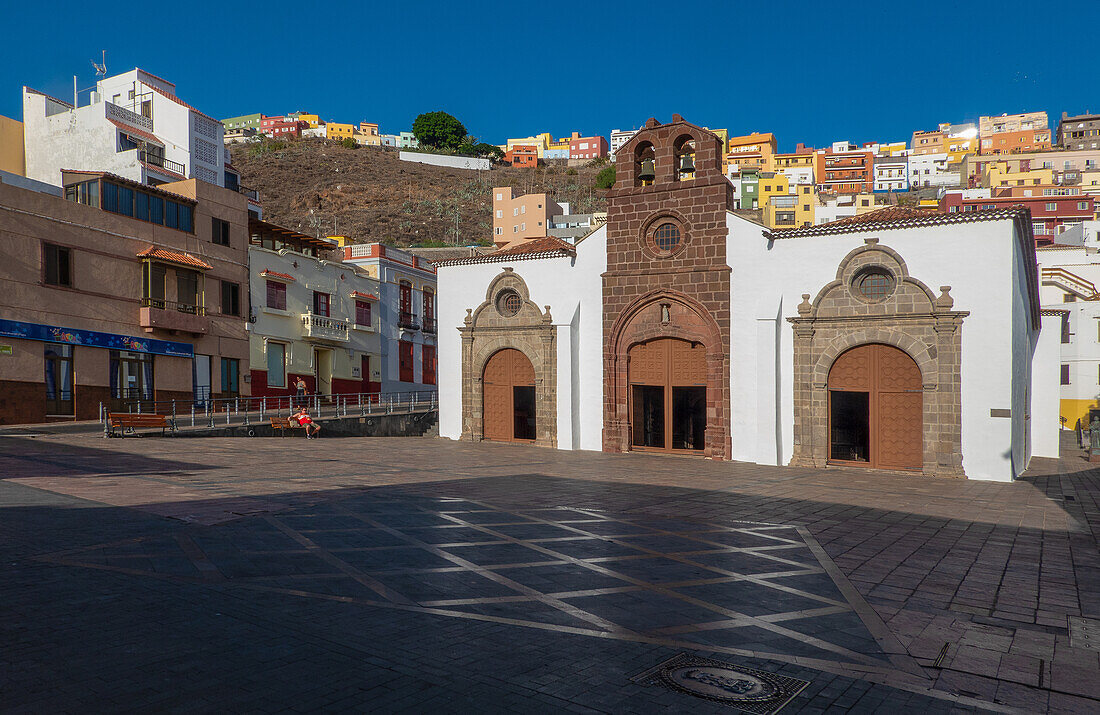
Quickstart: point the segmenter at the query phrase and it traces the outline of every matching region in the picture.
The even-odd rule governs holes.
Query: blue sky
[[[602,134],[639,125],[652,115],[666,122],[675,111],[696,124],[728,128],[732,134],[773,130],[785,151],[800,141],[817,147],[842,138],[857,142],[908,139],[914,129],[934,128],[939,121],[976,121],[978,115],[1047,110],[1054,125],[1061,112],[1100,111],[1099,61],[1093,39],[1080,30],[1099,25],[1100,2],[1082,2],[1074,9],[1008,0],[928,5],[917,3],[760,1],[594,3],[413,2],[312,4],[270,0],[264,3],[10,3],[4,12],[9,32],[0,50],[0,114],[19,119],[22,84],[65,98],[71,97],[73,73],[83,89],[94,85],[92,62],[105,49],[111,75],[139,66],[176,83],[180,97],[218,119],[258,111],[271,115],[303,109],[333,121],[376,121],[386,134],[408,129],[417,113],[441,109],[461,118],[470,133],[492,143],[537,132]]]

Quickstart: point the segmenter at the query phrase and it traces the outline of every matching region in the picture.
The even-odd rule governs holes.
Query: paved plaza
[[[797,684],[782,712],[1097,712],[1100,708],[1100,475],[1072,448],[1059,460],[1036,460],[1028,477],[1010,485],[856,471],[778,468],[677,457],[562,452],[520,445],[456,443],[433,438],[107,440],[89,435],[37,435],[30,430],[0,438],[0,710],[17,712],[142,711],[737,712],[728,705],[670,688],[645,675],[668,661],[709,658]]]

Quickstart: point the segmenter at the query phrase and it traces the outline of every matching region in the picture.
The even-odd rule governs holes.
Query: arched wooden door
[[[850,349],[839,356],[830,370],[828,382],[829,408],[830,461],[864,464],[874,468],[917,470],[923,469],[923,385],[919,368],[910,356],[895,347],[879,344],[869,344]]]
[[[631,445],[633,449],[700,452],[704,449],[707,412],[707,369],[705,348],[702,344],[671,338],[662,338],[633,345],[628,352],[628,382],[630,387]]]
[[[486,365],[483,374],[483,438],[487,440],[512,441],[533,441],[536,436],[535,383],[533,365],[523,353],[514,349],[504,349],[492,355]]]

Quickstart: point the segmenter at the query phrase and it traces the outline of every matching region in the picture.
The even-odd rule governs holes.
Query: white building
[[[639,131],[638,129],[628,130],[613,129],[609,136],[609,157],[614,162],[617,150]]]
[[[1060,322],[1060,347],[1059,370],[1060,394],[1060,424],[1067,429],[1076,428],[1078,421],[1087,426],[1094,415],[1100,415],[1100,253],[1094,240],[1074,245],[1057,244],[1037,249],[1041,279],[1040,295],[1044,311],[1057,315]],[[1060,242],[1065,234],[1081,233],[1085,226],[1072,228],[1059,238]]]
[[[250,379],[253,396],[282,396],[294,394],[299,377],[307,383],[307,393],[324,395],[380,392],[382,362],[379,299],[379,283],[364,271],[340,261],[337,244],[259,221],[251,220],[249,253],[251,306],[250,325]]]
[[[342,240],[343,261],[361,269],[379,282],[379,313],[381,336],[381,388],[386,392],[435,389],[437,365],[436,346],[437,321],[436,282],[436,268],[430,261],[394,247],[380,244],[348,244]]]
[[[608,223],[574,246],[547,237],[509,251],[440,263],[440,434],[451,439],[525,441],[562,449],[671,452],[761,463],[822,467],[837,464],[1010,482],[1025,469],[1031,456],[1057,450],[1057,427],[1030,417],[1056,411],[1056,380],[1033,380],[1033,360],[1058,352],[1049,332],[1043,345],[1034,242],[1024,210],[979,211],[958,216],[891,207],[828,225],[774,232],[732,213],[718,137],[675,116],[671,125],[652,122],[619,150],[616,185],[609,194]],[[638,180],[643,152],[657,150],[657,181],[649,186]],[[682,151],[695,153],[696,174],[681,187],[675,167]],[[1036,374],[1050,376],[1050,359],[1035,366]]]
[[[831,223],[841,219],[855,216],[857,212],[857,195],[849,194],[832,195],[828,194],[817,194],[818,203],[815,207],[815,224],[819,225]]]
[[[908,160],[909,185],[912,189],[935,187],[958,187],[963,185],[961,177],[960,164],[948,165],[949,154],[944,153],[937,154],[909,155]]]
[[[780,167],[776,169],[776,173],[788,177],[790,186],[801,185],[815,186],[813,166],[793,166],[791,167]]]
[[[907,156],[890,156],[882,157],[876,156],[873,163],[874,177],[874,192],[901,191],[907,191],[909,187],[908,165]]]
[[[78,107],[28,88],[23,87],[23,111],[26,175],[30,178],[60,186],[62,169],[106,171],[150,186],[193,177],[230,189],[239,186],[239,175],[226,167],[223,124],[189,105],[177,96],[174,84],[140,69],[135,70],[99,80],[88,105]]]

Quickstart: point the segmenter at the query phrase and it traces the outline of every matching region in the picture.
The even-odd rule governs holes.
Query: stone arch
[[[535,445],[556,447],[557,421],[556,407],[557,377],[556,333],[548,305],[543,312],[531,299],[527,283],[510,267],[506,267],[488,284],[483,302],[475,308],[468,308],[464,326],[458,329],[462,336],[462,440],[480,441],[484,437],[483,390],[483,375],[486,364],[492,355],[504,349],[516,349],[532,363],[535,374],[536,427]],[[502,290],[515,291],[521,298],[521,306],[514,315],[503,314],[497,309],[496,299]]]
[[[707,370],[707,422],[704,455],[718,459],[728,459],[731,453],[727,376],[729,372],[729,363],[722,332],[713,315],[696,300],[680,292],[659,288],[644,294],[630,304],[615,320],[608,335],[605,357],[604,451],[620,452],[629,451],[631,442],[630,435],[628,353],[632,346],[658,338],[670,338],[699,343],[705,347]]]
[[[796,318],[788,318],[794,329],[794,366],[795,427],[793,465],[825,467],[828,460],[828,379],[830,368],[842,353],[860,345],[878,343],[892,346],[906,353],[920,369],[923,392],[923,472],[930,475],[964,476],[961,455],[961,326],[967,312],[954,311],[949,286],[941,286],[941,295],[936,298],[926,284],[911,276],[903,259],[898,252],[871,239],[847,254],[838,265],[835,279],[821,288],[812,302],[805,293]],[[853,286],[853,278],[870,265],[890,271],[896,284],[885,298],[867,301]]]

